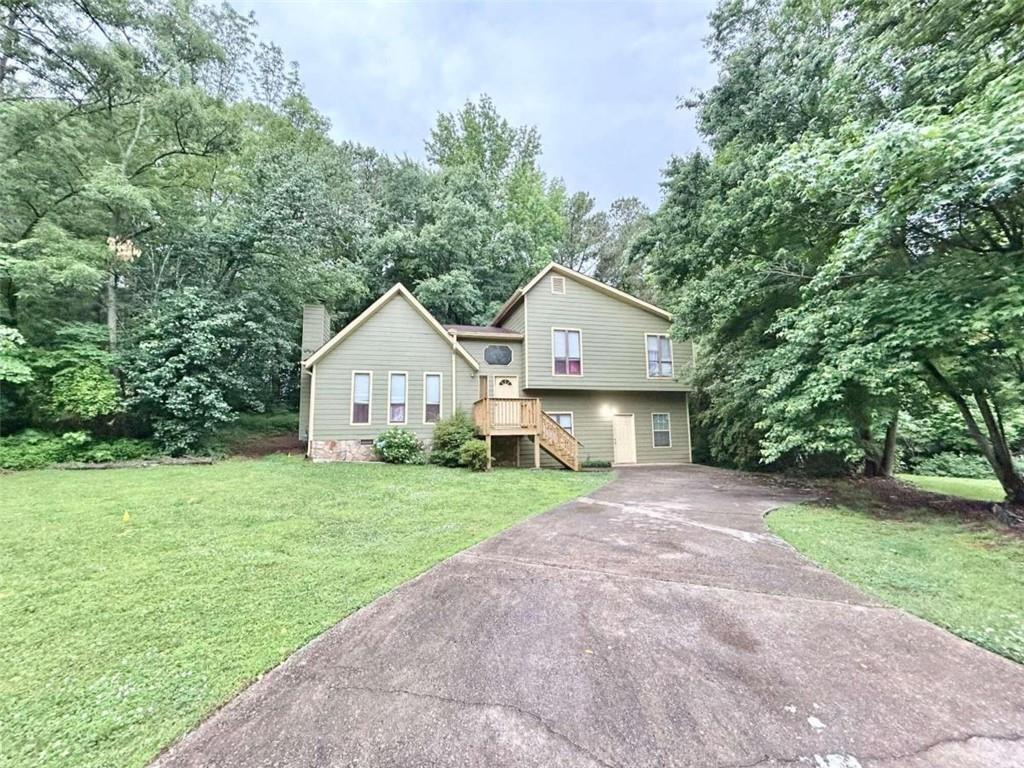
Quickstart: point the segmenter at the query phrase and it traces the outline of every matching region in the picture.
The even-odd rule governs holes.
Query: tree
[[[850,460],[860,455],[868,472],[886,471],[895,439],[895,412],[924,384],[954,402],[967,429],[999,478],[1012,504],[1024,503],[1001,414],[1020,406],[1021,390],[1022,193],[1021,142],[1021,31],[1002,4],[986,2],[888,5],[854,0],[827,4],[782,0],[769,4],[724,3],[713,16],[712,51],[722,68],[718,84],[692,102],[713,154],[677,160],[668,166],[666,199],[640,249],[662,289],[672,294],[680,313],[680,330],[697,336],[705,353],[698,377],[711,392],[712,445],[733,458],[756,456],[766,462],[837,448]],[[731,449],[724,437],[743,435]]]

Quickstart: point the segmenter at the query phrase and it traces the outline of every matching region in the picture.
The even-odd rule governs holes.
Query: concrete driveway
[[[688,766],[732,768],[759,766],[1019,768],[1024,765],[1024,668],[872,599],[811,564],[765,530],[761,513],[789,499],[783,493],[736,474],[694,467],[622,469],[617,480],[594,493],[539,516],[448,560],[337,625],[255,684],[156,762],[162,768],[280,766]]]

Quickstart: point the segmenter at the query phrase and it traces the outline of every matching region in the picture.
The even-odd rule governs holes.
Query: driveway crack
[[[498,702],[468,700],[444,695],[401,688],[391,688],[361,685],[340,685],[331,687],[340,690],[346,690],[388,695],[403,695],[447,703],[470,708],[487,708],[511,711],[536,723],[552,736],[604,768],[619,768],[615,764],[607,762],[582,745],[554,727],[551,723],[536,713],[513,704]]]

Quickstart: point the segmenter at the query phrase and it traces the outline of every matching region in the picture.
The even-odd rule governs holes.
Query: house
[[[620,464],[681,463],[691,461],[688,376],[693,359],[692,343],[671,341],[669,312],[553,262],[510,297],[488,326],[442,325],[399,283],[335,335],[330,337],[330,320],[323,306],[304,307],[299,437],[307,443],[307,455],[314,460],[371,460],[373,439],[391,425],[408,429],[429,445],[435,423],[460,409],[472,417],[494,456],[516,465],[578,468],[589,461]]]

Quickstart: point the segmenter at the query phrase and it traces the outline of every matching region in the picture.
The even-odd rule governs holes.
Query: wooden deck
[[[532,438],[534,445],[534,466],[539,468],[541,448],[569,469],[576,471],[580,470],[579,457],[579,442],[568,432],[542,410],[540,398],[483,398],[474,403],[473,416],[478,432],[484,436],[487,443],[489,460],[491,455],[491,438],[495,436],[526,436]]]

